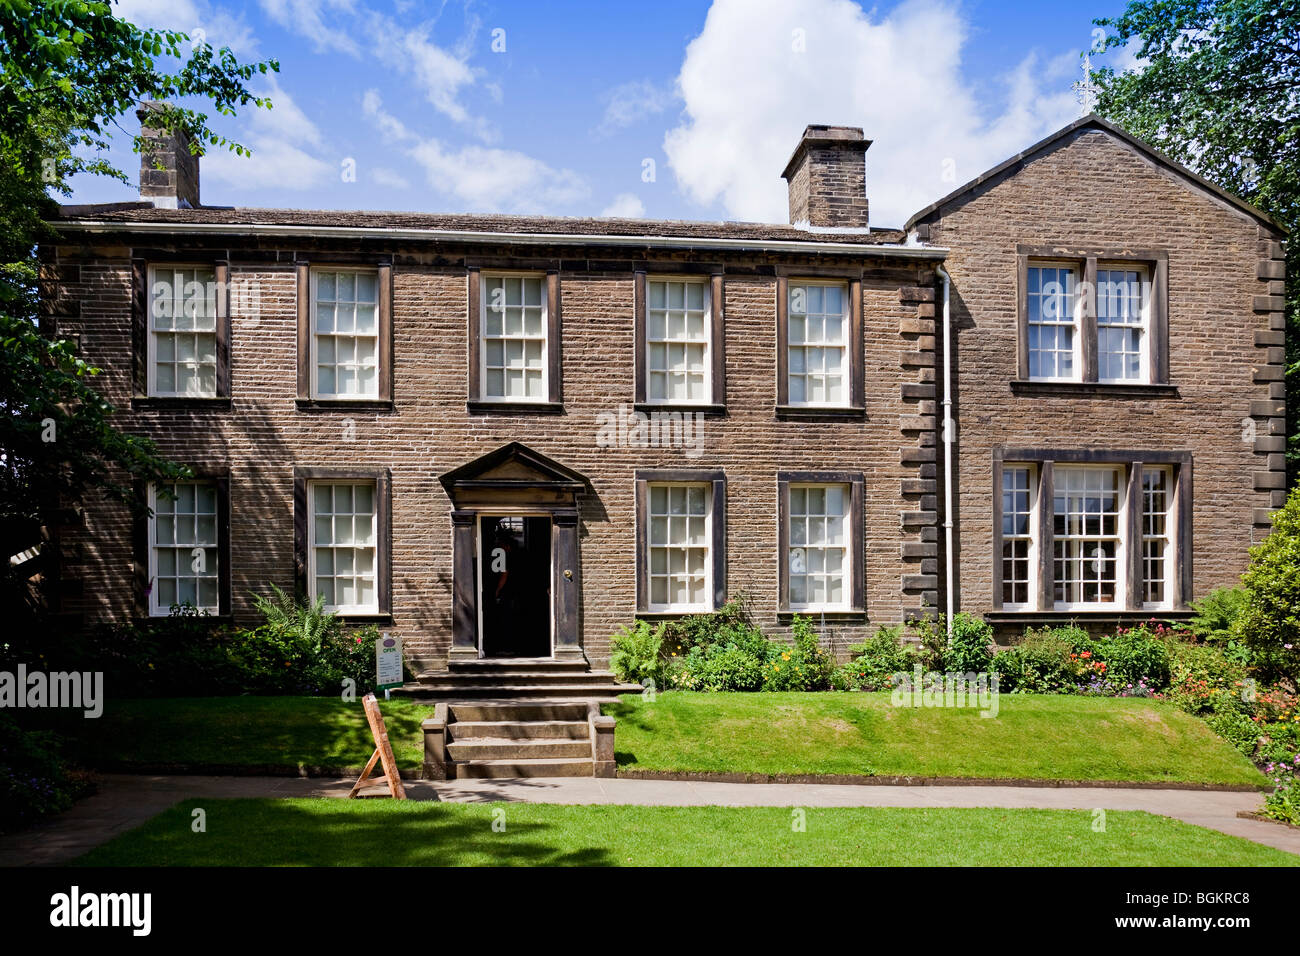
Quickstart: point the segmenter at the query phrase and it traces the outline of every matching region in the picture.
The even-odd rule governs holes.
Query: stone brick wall
[[[1148,159],[1105,132],[1085,128],[1010,176],[993,180],[921,221],[921,237],[949,249],[955,369],[957,526],[960,608],[980,615],[992,609],[994,542],[991,465],[994,446],[1191,451],[1194,463],[1193,530],[1193,598],[1236,581],[1248,562],[1248,548],[1267,532],[1267,513],[1283,504],[1282,248],[1274,231]],[[1056,394],[1014,394],[1009,383],[1017,377],[1017,244],[1117,247],[1168,251],[1169,378],[1178,394],[1135,397]]]
[[[473,256],[565,256],[562,281],[564,415],[474,414],[467,411],[467,249],[408,245],[384,250],[394,261],[395,402],[391,411],[309,410],[297,408],[295,258],[319,255],[326,246],[219,249],[220,239],[193,257],[229,259],[233,280],[256,283],[261,302],[256,314],[233,311],[232,402],[230,409],[131,408],[130,234],[46,250],[47,299],[62,334],[79,336],[82,356],[105,370],[97,380],[129,431],[155,438],[166,455],[199,466],[230,468],[233,609],[237,619],[250,620],[250,594],[271,584],[293,587],[293,466],[386,466],[392,469],[393,621],[417,667],[442,668],[451,637],[451,519],[439,475],[515,439],[589,477],[593,491],[581,496],[582,634],[587,655],[598,665],[607,659],[609,634],[635,616],[634,470],[655,467],[721,467],[727,475],[727,587],[749,592],[757,622],[771,633],[783,634],[788,623],[777,615],[777,470],[861,470],[866,478],[864,545],[867,614],[828,622],[826,639],[839,653],[874,629],[934,603],[936,564],[934,514],[934,267],[865,254],[850,264],[863,269],[865,418],[847,421],[785,421],[776,419],[776,266],[826,265],[814,259],[743,257],[725,261],[726,417],[706,419],[704,456],[688,459],[681,450],[602,448],[596,442],[599,413],[633,404],[633,263],[611,250],[590,250],[588,259],[558,250],[472,249]],[[91,620],[124,619],[131,609],[131,524],[123,509],[96,500],[85,508],[84,526],[64,534],[65,610]],[[355,440],[344,440],[345,419],[355,424]]]

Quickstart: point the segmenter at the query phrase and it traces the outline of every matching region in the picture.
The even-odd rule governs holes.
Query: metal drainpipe
[[[945,566],[945,616],[947,639],[951,644],[953,633],[954,577],[952,470],[953,425],[952,416],[952,390],[950,292],[950,275],[942,265],[936,265],[936,272],[943,280],[942,322],[943,326],[943,363],[942,436],[944,459],[944,508]]]

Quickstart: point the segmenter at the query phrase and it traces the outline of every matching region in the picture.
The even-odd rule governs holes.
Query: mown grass
[[[1001,695],[997,717],[983,719],[975,709],[893,707],[887,693],[706,694],[662,692],[653,703],[633,696],[604,708],[617,718],[615,745],[620,771],[686,771],[785,775],[838,774],[877,776],[1017,778],[1261,785],[1265,779],[1245,758],[1198,720],[1160,701],[1067,696]],[[355,768],[365,764],[374,746],[359,703],[330,698],[230,697],[220,698],[109,700],[100,719],[61,716],[57,725],[76,739],[76,758],[90,767],[285,768],[306,767]],[[399,766],[413,771],[422,765],[421,720],[432,712],[432,704],[396,699],[380,703]]]
[[[1161,701],[1055,695],[1001,695],[996,716],[985,718],[974,708],[892,706],[890,693],[703,693],[665,692],[652,702],[633,695],[603,709],[617,718],[615,753],[621,771],[673,771],[988,778],[1018,778],[1262,785],[1265,781],[1258,769],[1201,721]]]
[[[1090,811],[1009,809],[781,808],[582,806],[513,803],[453,804],[375,800],[285,799],[187,800],[76,861],[89,866],[370,866],[378,862],[398,866],[767,866],[840,865],[879,866],[1297,866],[1299,857],[1241,839],[1144,812],[1109,812],[1099,833]],[[194,809],[204,809],[206,832],[193,832]]]

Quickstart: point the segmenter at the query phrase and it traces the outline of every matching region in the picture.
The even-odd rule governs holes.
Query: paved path
[[[1161,814],[1300,855],[1300,830],[1236,816],[1237,812],[1258,810],[1263,798],[1255,793],[1148,789],[969,786],[912,786],[724,783],[584,778],[540,778],[519,780],[403,781],[411,799],[469,802],[510,801],[569,804],[596,804],[842,807],[971,807],[1138,810]],[[142,823],[180,800],[196,797],[345,797],[352,783],[348,780],[270,777],[128,775],[102,775],[99,792],[67,812],[32,829],[0,839],[0,866],[60,865]]]

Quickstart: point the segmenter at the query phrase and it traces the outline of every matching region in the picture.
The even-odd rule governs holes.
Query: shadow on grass
[[[321,800],[187,800],[74,862],[80,866],[598,866],[613,863],[607,849],[588,845],[571,830],[544,823],[512,819],[508,808],[427,803],[357,802]],[[193,810],[204,809],[206,832],[192,832]]]

